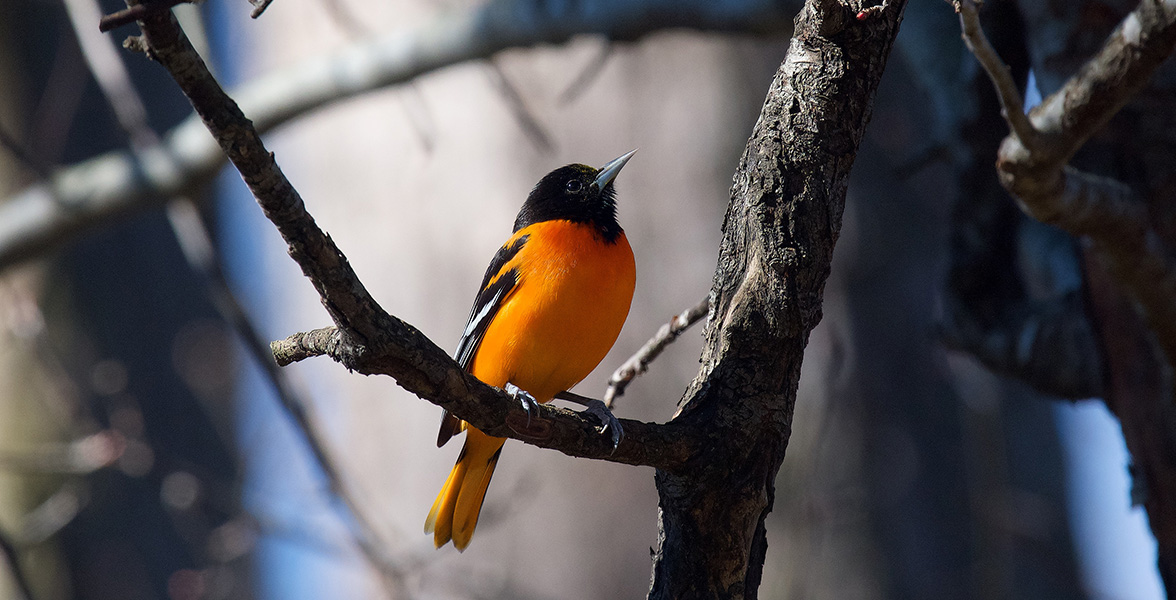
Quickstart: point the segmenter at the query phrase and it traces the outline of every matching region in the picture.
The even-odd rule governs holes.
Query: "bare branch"
[[[223,92],[170,14],[152,15],[143,22],[144,34],[156,60],[169,70],[254,194],[265,213],[289,245],[290,253],[321,295],[324,306],[338,327],[341,342],[331,356],[351,369],[367,374],[391,374],[402,387],[447,409],[491,435],[516,438],[537,445],[555,448],[569,454],[672,469],[680,467],[693,450],[692,437],[684,427],[633,422],[623,425],[629,434],[614,454],[607,438],[596,434],[594,420],[557,408],[543,406],[534,420],[504,392],[481,383],[466,372],[418,330],[386,313],[367,292],[334,242],[316,226],[300,198],[235,102]]]
[[[1097,54],[1058,90],[1029,112],[1029,118],[1048,144],[1033,150],[1035,160],[1044,163],[1041,168],[1066,162],[1130,100],[1146,86],[1154,73],[1172,52],[1176,42],[1176,10],[1170,7],[1171,3],[1158,0],[1142,0],[1137,7],[1116,27]],[[1021,151],[1007,141],[1001,155],[1021,159]]]
[[[1112,275],[1134,300],[1150,330],[1156,334],[1156,340],[1164,351],[1170,364],[1176,365],[1176,262],[1156,231],[1151,227],[1145,204],[1126,186],[1113,180],[1084,173],[1068,167],[1062,168],[1063,188],[1060,194],[1045,194],[1021,203],[1028,213],[1044,222],[1056,225],[1076,235],[1086,235],[1093,241],[1094,249]]]
[[[996,165],[1002,185],[1014,195],[1027,214],[1090,242],[1086,270],[1091,313],[1100,334],[1106,369],[1106,403],[1118,416],[1141,484],[1149,489],[1142,499],[1158,546],[1158,567],[1167,587],[1176,586],[1176,489],[1173,485],[1171,449],[1176,438],[1176,420],[1173,416],[1171,373],[1176,364],[1176,261],[1153,224],[1149,206],[1124,183],[1074,170],[1065,163],[1137,93],[1176,46],[1176,12],[1168,1],[1144,0],[1126,16],[1096,54],[1056,92],[1031,111],[1029,117],[1041,137],[1031,144],[1011,134],[1001,144]],[[1120,289],[1146,324],[1147,332],[1123,315],[1131,311],[1117,294]],[[1096,266],[1105,265],[1109,278]]]
[[[306,332],[300,332],[292,335],[284,340],[271,342],[270,349],[278,366],[287,366],[295,362],[318,356],[332,356],[341,353],[344,340],[340,330],[335,327],[326,327]]]
[[[105,33],[118,27],[132,23],[153,12],[165,11],[179,4],[191,2],[195,0],[152,0],[141,4],[135,5],[111,14],[103,16],[99,19],[99,31]]]
[[[1124,184],[1076,171],[1064,165],[1084,142],[1145,85],[1151,75],[1176,46],[1176,13],[1151,0],[1146,0],[1121,23],[1097,55],[1059,90],[1032,111],[1030,117],[1043,142],[1028,144],[1018,136],[1009,136],[1001,145],[997,164],[1002,183],[1018,200],[1025,211],[1035,219],[1058,226],[1074,235],[1089,237],[1115,277],[1135,301],[1172,364],[1176,364],[1176,264],[1151,225],[1146,207]]]
[[[798,17],[788,53],[776,74],[734,176],[713,283],[700,370],[683,397],[682,407],[672,422],[705,422],[706,454],[689,473],[657,473],[655,479],[659,495],[659,548],[655,554],[651,599],[694,597],[751,598],[760,584],[767,547],[766,519],[774,503],[776,478],[790,440],[804,348],[821,315],[823,293],[841,223],[848,180],[906,2],[892,0],[860,20],[854,17],[869,8],[862,2],[808,0]]]
[[[1000,111],[1000,101],[986,72],[976,68],[966,81],[955,87],[973,92],[977,106],[967,109],[946,138],[954,148],[946,148],[943,155],[957,158],[955,175],[959,192],[952,210],[950,244],[951,252],[943,314],[938,327],[941,339],[950,347],[971,354],[992,371],[1022,381],[1044,394],[1074,400],[1101,396],[1106,391],[1104,358],[1087,310],[1075,240],[1070,235],[1034,221],[1014,204],[1000,182],[991,160],[1008,131]],[[994,5],[989,17],[990,26],[1012,28],[1019,14],[1015,6]],[[1018,35],[993,36],[1002,42],[1001,52],[1027,60],[1027,51]],[[958,107],[962,101],[936,86],[942,104]],[[1010,65],[1014,73],[1028,72],[1027,62]],[[1048,279],[1036,275],[1040,270],[1049,272]],[[927,28],[926,35],[942,35]]]
[[[485,58],[507,48],[564,42],[576,35],[589,33],[633,39],[664,28],[683,27],[706,31],[779,32],[790,28],[795,3],[736,0],[716,5],[710,0],[595,0],[593,10],[577,10],[581,3],[553,5],[517,0],[495,0],[463,13],[451,13],[416,29],[364,40],[330,55],[317,57],[257,78],[234,93],[261,134],[323,106],[381,88],[402,83],[441,68],[466,61]],[[0,202],[0,268],[31,257],[122,214],[162,205],[169,198],[189,192],[216,175],[225,158],[195,115],[165,134],[163,147],[137,158],[127,150],[108,153],[61,170],[48,183],[38,184]]]
[[[606,436],[597,435],[595,420],[548,404],[540,405],[539,412],[529,417],[505,392],[482,384],[462,370],[440,349],[427,340],[428,347],[418,346],[421,342],[414,339],[404,353],[422,362],[421,368],[445,372],[444,378],[459,377],[475,396],[471,407],[466,399],[436,398],[421,391],[401,376],[417,375],[397,364],[398,373],[381,371],[388,368],[379,363],[390,360],[398,363],[406,359],[397,357],[365,356],[357,359],[356,354],[370,354],[369,349],[357,348],[339,327],[327,327],[305,332],[296,333],[283,340],[271,342],[271,348],[278,364],[283,366],[312,357],[327,356],[348,367],[366,374],[387,374],[393,376],[402,387],[461,416],[490,435],[515,438],[540,447],[552,448],[573,456],[602,459],[628,464],[648,465],[668,469],[679,468],[697,449],[695,435],[689,428],[671,423],[660,425],[619,418],[626,437],[615,453],[597,446]],[[477,422],[465,417],[473,409],[492,415],[491,420]],[[362,365],[369,361],[376,363],[376,371]],[[412,327],[397,320],[397,328]],[[503,398],[509,400],[504,408],[501,402]]]
[[[272,2],[274,0],[248,0],[253,7],[250,14],[250,18],[256,19],[260,17]]]
[[[981,63],[984,69],[991,79],[1000,99],[1002,115],[1014,133],[1027,145],[1031,146],[1035,144],[1038,137],[1037,132],[1025,114],[1023,102],[1016,84],[1008,68],[997,54],[984,33],[979,22],[977,2],[973,0],[956,0],[956,9],[959,14],[964,42]]]
[[[697,304],[672,317],[670,321],[660,327],[653,337],[632,356],[619,366],[610,377],[603,401],[608,408],[612,409],[617,398],[623,395],[628,385],[637,377],[646,372],[649,366],[668,345],[672,343],[687,329],[707,315],[711,300],[707,297]]]

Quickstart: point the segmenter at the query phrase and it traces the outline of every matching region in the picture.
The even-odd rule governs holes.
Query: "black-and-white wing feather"
[[[488,267],[476,297],[467,323],[454,355],[455,359],[463,369],[469,370],[473,360],[488,327],[505,301],[518,284],[519,276],[517,269],[503,269],[514,258],[527,242],[529,236],[524,235],[507,245],[502,246],[496,253]],[[437,442],[438,448],[461,431],[461,420],[445,411],[443,415]]]

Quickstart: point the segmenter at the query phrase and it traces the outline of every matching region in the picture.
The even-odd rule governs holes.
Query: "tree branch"
[[[714,318],[708,323],[702,370],[691,386],[680,414],[663,426],[625,420],[626,438],[615,451],[590,421],[571,412],[543,405],[536,421],[505,393],[476,381],[419,331],[383,311],[366,290],[330,238],[319,229],[239,108],[217,85],[170,15],[152,15],[141,23],[152,55],[169,70],[287,243],[292,256],[315,286],[337,327],[334,332],[321,330],[277,344],[285,360],[324,352],[351,369],[367,374],[389,374],[403,387],[447,409],[490,435],[510,437],[577,456],[657,467],[662,529],[651,596],[673,598],[701,595],[739,598],[756,595],[766,548],[765,518],[772,506],[773,484],[787,445],[804,345],[820,317],[821,299],[844,206],[846,183],[905,3],[895,0],[876,8],[827,0],[811,0],[798,20],[797,35],[777,75],[735,179],[712,293]]]
[[[1140,331],[1125,314],[1131,313],[1095,264],[1087,263],[1086,278],[1107,367],[1106,404],[1120,419],[1126,444],[1133,457],[1137,482],[1148,490],[1142,499],[1157,541],[1160,572],[1169,591],[1176,589],[1176,487],[1171,456],[1176,443],[1176,407],[1173,403],[1172,373],[1176,363],[1176,254],[1154,227],[1152,210],[1130,187],[1117,181],[1081,172],[1066,165],[1075,153],[1146,85],[1155,71],[1176,47],[1176,12],[1167,1],[1143,0],[1114,30],[1098,52],[1056,92],[1031,111],[1029,119],[1040,135],[1031,142],[1013,134],[1005,138],[999,149],[997,167],[1001,182],[1028,215],[1090,241],[1090,251],[1132,303],[1150,331]]]
[[[315,287],[338,328],[330,356],[356,372],[392,375],[402,387],[462,417],[490,435],[515,438],[535,445],[554,448],[571,455],[653,466],[675,471],[697,450],[692,434],[686,427],[625,421],[626,438],[614,453],[607,437],[596,434],[594,421],[565,410],[544,405],[533,419],[503,391],[487,386],[459,368],[444,352],[413,327],[384,312],[360,282],[343,255],[307,212],[299,197],[234,101],[219,87],[170,14],[152,15],[141,23],[153,57],[170,72],[253,193],[265,213],[286,240],[291,254]]]
[[[1099,53],[1060,89],[1029,114],[1034,127],[1041,134],[1036,142],[1027,143],[1018,136],[1010,136],[1001,145],[997,164],[1003,185],[1019,200],[1023,209],[1034,218],[1059,227],[1077,236],[1088,236],[1114,276],[1135,301],[1171,363],[1176,365],[1176,262],[1151,225],[1146,205],[1126,186],[1113,180],[1086,174],[1065,165],[1075,152],[1146,84],[1152,74],[1176,46],[1176,14],[1154,0],[1145,0],[1117,27]]]
[[[984,33],[979,22],[978,8],[976,0],[956,0],[956,10],[959,15],[964,40],[968,48],[977,58],[990,78],[997,92],[1001,106],[1001,113],[1014,133],[1022,140],[1031,145],[1036,142],[1037,132],[1026,116],[1022,99],[1009,69],[1000,58]]]
[[[636,353],[619,366],[610,377],[603,401],[608,408],[612,409],[617,398],[623,395],[628,385],[637,377],[646,372],[649,366],[669,344],[673,343],[685,330],[707,315],[711,300],[707,297],[697,304],[676,315],[667,323],[661,326],[652,338]]]
[[[701,370],[685,393],[683,406],[673,422],[705,423],[707,455],[688,473],[657,472],[655,479],[659,493],[659,546],[656,550],[651,598],[753,598],[760,583],[767,546],[766,519],[773,506],[775,480],[789,441],[802,359],[809,334],[820,319],[823,291],[840,228],[848,178],[872,108],[873,99],[897,32],[905,2],[892,0],[873,10],[861,2],[809,0],[796,20],[796,30],[786,58],[778,70],[734,177],[712,289]]]
[[[101,16],[99,23],[99,31],[105,33],[122,26],[130,24],[153,12],[160,12],[169,10],[173,6],[184,3],[192,2],[194,0],[153,0],[135,5],[111,14]]]
[[[980,67],[955,86],[930,85],[928,91],[940,100],[936,103],[963,114],[946,120],[949,126],[944,154],[958,159],[954,162],[957,192],[951,223],[951,254],[940,334],[946,345],[971,354],[992,371],[1024,382],[1040,392],[1070,400],[1102,396],[1106,371],[1096,335],[1087,314],[1076,242],[1065,233],[1035,222],[1015,205],[993,169],[992,159],[1006,135],[1003,106],[1011,96],[1021,111],[1018,85],[999,95],[990,76]],[[1009,82],[1026,80],[1029,70],[1029,51],[1020,32],[1019,11],[1014,5],[993,5],[985,17],[999,46],[991,49],[1011,59]],[[946,37],[952,32],[926,25],[915,33]],[[969,90],[975,105],[965,109],[965,102],[953,95]],[[925,47],[944,47],[948,39],[923,39]],[[979,28],[968,36],[985,36]]]

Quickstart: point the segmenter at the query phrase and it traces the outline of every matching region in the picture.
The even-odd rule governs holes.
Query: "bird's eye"
[[[568,192],[575,193],[581,191],[583,187],[582,183],[578,180],[571,180],[567,182],[565,187]]]

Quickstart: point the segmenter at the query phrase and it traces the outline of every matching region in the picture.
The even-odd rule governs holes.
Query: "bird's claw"
[[[612,449],[615,452],[624,435],[622,426],[619,421],[603,402],[599,400],[592,399],[586,405],[586,413],[595,417],[602,424],[599,430],[602,434],[611,431]]]
[[[518,387],[512,383],[507,382],[503,389],[508,394],[517,401],[519,401],[527,415],[527,427],[530,428],[532,413],[539,411],[539,405],[536,399],[528,392]]]

